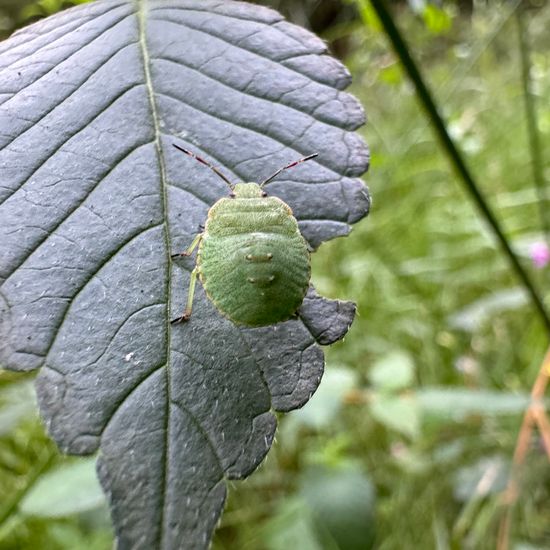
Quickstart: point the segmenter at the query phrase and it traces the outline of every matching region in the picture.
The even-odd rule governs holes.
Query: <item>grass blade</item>
[[[400,32],[396,26],[383,0],[371,0],[372,5],[377,14],[381,24],[407,74],[415,86],[418,98],[425,109],[429,118],[444,149],[465,187],[486,221],[492,230],[501,249],[507,258],[511,267],[529,294],[532,302],[547,330],[550,334],[550,317],[530,277],[519,261],[512,249],[499,223],[465,163],[462,155],[448,133],[445,124],[412,56]]]

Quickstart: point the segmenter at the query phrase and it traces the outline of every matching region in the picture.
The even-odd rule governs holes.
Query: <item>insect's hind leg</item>
[[[197,247],[200,242],[201,238],[202,240],[203,233],[202,232],[198,234],[197,234],[193,240],[191,244],[185,251],[180,253],[172,254],[171,256],[172,260],[173,258],[190,256],[195,248]]]
[[[198,275],[198,269],[196,266],[191,273],[186,307],[181,317],[171,320],[171,324],[176,324],[188,321],[191,315],[192,311],[192,304],[194,296],[196,280]]]

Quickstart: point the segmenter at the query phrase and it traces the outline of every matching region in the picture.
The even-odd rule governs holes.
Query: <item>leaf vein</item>
[[[64,33],[54,39],[52,42],[48,41],[43,45],[31,52],[26,52],[25,50],[23,57],[28,60],[31,57],[39,53],[44,49],[51,48],[53,44],[60,40],[66,40],[68,36],[80,30],[89,22],[97,23],[98,18],[103,16],[110,12],[105,12],[96,18],[94,17],[88,18],[81,24],[70,30],[68,33]],[[90,41],[85,43],[80,46],[66,58],[59,61],[56,65],[66,60],[86,46],[94,42],[98,38],[111,28],[113,28],[130,15],[126,14],[110,27],[108,27]],[[5,67],[0,68],[0,76],[5,71],[9,69],[21,61],[21,57]],[[26,47],[34,40],[46,37],[42,34],[38,34],[35,38],[30,41],[24,43]],[[40,76],[37,80],[41,78],[57,67],[55,66],[46,73]],[[59,31],[61,27],[54,27],[53,32]],[[72,23],[75,21],[69,20],[68,24]]]
[[[118,326],[113,334],[110,338],[108,343],[98,358],[91,362],[86,366],[97,365],[108,351],[119,333],[126,325],[131,318],[146,310],[151,308],[166,305],[163,303],[155,303],[151,304],[147,304],[141,307],[134,311],[125,318],[122,323]]]
[[[141,229],[127,238],[113,251],[105,258],[82,284],[68,301],[64,312],[54,332],[55,334],[45,354],[46,359],[54,346],[66,320],[70,314],[71,307],[80,294],[85,290],[89,283],[93,281],[97,274],[127,246],[147,232],[156,228],[161,224],[156,224]]]
[[[84,200],[75,206],[72,210],[68,211],[56,225],[48,230],[42,239],[35,244],[33,250],[16,265],[6,277],[5,281],[14,274],[30,257],[34,253],[39,249],[50,236],[54,235],[56,230],[72,215],[84,204]],[[151,142],[147,142],[134,147],[133,147],[120,158],[116,160],[112,166],[102,175],[88,192],[87,197],[89,197],[98,186],[123,162],[132,154],[139,149],[149,144]]]
[[[2,150],[10,145],[17,139],[24,135],[31,129],[41,123],[45,118],[59,107],[80,90],[92,77],[96,75],[99,70],[107,65],[118,53],[137,43],[135,42],[131,42],[126,44],[114,52],[97,66],[93,68],[91,73],[79,84],[64,97],[59,97],[47,111],[43,112],[37,120],[27,119],[20,117],[20,119],[30,123],[29,127],[28,127],[20,133],[15,136],[9,141],[2,145]],[[36,80],[34,80],[21,89],[16,91],[14,96],[0,105],[0,107],[6,107],[10,100],[46,76],[50,71],[49,71]],[[69,56],[70,57],[62,61],[66,61],[75,54],[73,53]],[[55,69],[55,66],[51,69],[51,70]]]
[[[116,415],[120,408],[132,395],[138,388],[146,382],[149,378],[162,369],[166,367],[166,364],[161,364],[163,365],[153,367],[151,371],[147,372],[143,378],[142,378],[123,395],[118,402],[114,403],[114,407],[111,413],[109,413],[109,418],[105,424],[105,425],[97,435],[102,438],[110,423]]]
[[[115,103],[122,98],[129,92],[143,85],[142,83],[135,83],[123,90],[113,98],[111,102],[94,115],[91,119],[85,121],[76,133],[72,134],[59,144],[57,145],[56,149],[43,159],[41,161],[32,171],[20,181],[18,186],[13,189],[13,192],[8,195],[0,202],[0,206],[24,186],[46,163],[60,151],[62,147],[77,136],[104,113]]]
[[[280,97],[276,99],[252,93],[245,88],[236,88],[227,82],[203,69],[204,65],[211,61],[211,59],[201,65],[201,68],[196,68],[183,62],[182,60],[171,57],[164,53],[162,56],[156,56],[153,60],[162,60],[171,62],[182,66],[190,70],[197,72],[203,76],[223,86],[241,93],[246,96],[279,106],[283,106],[289,109],[312,118],[316,121],[331,127],[346,131],[349,131],[350,129],[345,122],[338,124],[336,122],[325,119],[315,113],[322,105],[318,105],[313,109],[309,111],[303,110],[299,108],[287,101],[282,101],[285,95],[296,92],[296,90],[287,91]],[[309,80],[300,87],[305,88],[315,81]],[[308,78],[308,77],[302,74],[303,78]],[[330,88],[333,92],[336,90]]]
[[[234,121],[216,114],[211,111],[207,111],[203,108],[199,106],[191,104],[188,98],[185,101],[177,96],[174,96],[165,92],[157,92],[157,95],[162,96],[185,105],[204,115],[221,121],[229,124],[234,127],[244,129],[263,137],[267,135],[276,142],[284,145],[288,148],[303,156],[312,152],[310,151],[298,151],[291,142],[288,142],[270,132],[268,128],[260,129],[250,125],[240,124]],[[319,157],[312,162],[342,177],[344,175],[336,169],[327,165],[319,160]],[[311,126],[303,131],[307,132]]]
[[[225,477],[223,467],[220,458],[217,453],[214,444],[210,438],[207,432],[202,425],[196,416],[192,412],[189,408],[182,404],[182,403],[171,400],[170,403],[178,408],[182,412],[188,416],[197,427],[207,444],[210,448],[212,453],[216,460],[222,478]]]

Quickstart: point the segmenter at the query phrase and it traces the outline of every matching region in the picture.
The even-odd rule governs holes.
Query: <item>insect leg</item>
[[[184,252],[170,255],[172,259],[173,258],[184,256],[190,256],[199,243],[204,233],[200,233],[196,235],[191,244]]]
[[[191,273],[188,293],[187,302],[184,312],[181,317],[172,320],[170,324],[175,324],[187,321],[190,317],[192,310],[192,305],[194,294],[196,281],[198,273],[198,269],[196,266]]]

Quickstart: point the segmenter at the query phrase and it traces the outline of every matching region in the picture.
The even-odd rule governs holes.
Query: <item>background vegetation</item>
[[[214,539],[214,549],[273,550],[296,548],[304,550],[495,548],[506,509],[503,493],[510,479],[512,459],[522,418],[548,342],[548,332],[448,162],[369,2],[276,2],[288,16],[314,28],[335,47],[354,76],[352,91],[365,104],[370,122],[361,130],[372,149],[372,167],[365,179],[375,200],[370,218],[360,223],[349,237],[324,244],[314,257],[314,283],[323,295],[357,301],[359,314],[346,340],[327,350],[326,374],[317,393],[305,409],[281,416],[278,438],[264,465],[247,481],[232,486],[227,509]],[[435,97],[451,136],[462,150],[477,183],[505,229],[506,237],[550,306],[550,254],[548,246],[550,157],[550,6],[513,1],[498,3],[412,2],[392,3],[392,13]],[[44,433],[33,402],[32,377],[0,371],[0,549],[109,549],[113,541],[105,503],[94,481],[93,461],[62,458]],[[511,521],[510,548],[550,549],[550,469],[542,438],[535,432],[516,472],[519,490]],[[59,0],[22,3],[0,2],[0,26],[6,36],[16,26],[65,7]],[[335,15],[315,20],[315,11],[328,4]],[[530,105],[537,119],[530,134],[526,107]]]

